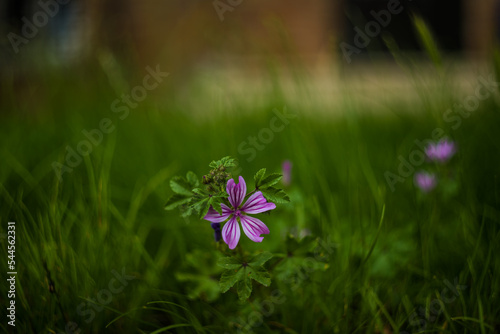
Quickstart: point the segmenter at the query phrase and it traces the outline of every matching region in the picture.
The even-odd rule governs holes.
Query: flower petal
[[[240,219],[244,233],[246,234],[248,238],[255,242],[260,242],[265,238],[259,236],[262,234],[269,234],[270,232],[267,226],[263,222],[256,218],[248,216],[243,215]]]
[[[257,192],[250,196],[246,202],[241,209],[244,212],[249,214],[253,214],[260,213],[275,209],[276,207],[275,203],[269,202],[269,204],[260,191],[257,191]]]
[[[222,237],[224,241],[228,245],[230,249],[234,249],[237,245],[240,238],[240,228],[235,216],[233,216],[224,226],[222,230]]]
[[[223,215],[225,214],[229,214],[233,213],[234,210],[233,210],[225,204],[223,203],[221,203],[221,207],[222,209]]]
[[[246,184],[243,178],[243,177],[239,176],[239,183],[237,184],[236,185],[234,179],[229,179],[226,188],[226,190],[229,195],[229,201],[234,208],[237,208],[242,203],[244,198],[246,194],[247,189]]]
[[[208,212],[204,217],[204,219],[213,223],[220,223],[224,221],[229,218],[229,217],[232,212],[231,210],[225,210],[223,206],[222,208],[223,214],[221,215],[211,206],[208,211]],[[221,206],[223,205],[222,203]]]

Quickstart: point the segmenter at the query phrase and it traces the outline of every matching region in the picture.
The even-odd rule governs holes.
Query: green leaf
[[[206,216],[208,212],[210,207],[209,202],[210,201],[206,201],[202,202],[204,203],[202,207],[199,212],[199,217],[201,221],[205,216]]]
[[[192,252],[185,255],[185,261],[183,265],[176,269],[175,276],[177,280],[184,282],[184,286],[187,290],[188,298],[193,299],[202,299],[210,302],[216,300],[220,295],[220,289],[218,280],[213,280],[214,275],[215,276],[219,277],[224,270],[216,265],[217,259],[214,257],[212,252],[208,252],[205,250],[197,249]]]
[[[207,195],[203,190],[204,189],[199,188],[195,188],[191,190],[193,191],[192,192],[200,195],[204,197]]]
[[[266,170],[266,168],[262,168],[256,173],[254,177],[255,183],[255,187],[257,188],[260,184],[265,174]]]
[[[191,190],[192,188],[188,181],[182,177],[178,176],[176,176],[170,180],[170,186],[174,192],[183,195],[192,196],[192,192]]]
[[[242,265],[241,261],[233,257],[222,257],[217,261],[217,265],[226,269],[237,269],[242,267]]]
[[[236,165],[236,161],[235,159],[230,157],[231,156],[228,156],[224,157],[220,160],[216,161],[212,161],[209,165],[209,167],[213,168],[213,169],[221,167],[235,167]]]
[[[269,175],[263,179],[261,181],[258,185],[259,190],[263,189],[261,188],[266,188],[270,187],[274,185],[280,181],[282,177],[282,175],[277,173],[274,173]]]
[[[253,258],[249,263],[249,265],[255,267],[259,267],[261,266],[273,257],[273,254],[269,252],[262,252]]]
[[[209,209],[210,205],[209,204],[210,197],[206,196],[207,197],[195,199],[197,201],[192,204],[192,208],[198,212],[200,219],[204,219],[203,218],[207,213]]]
[[[237,165],[236,160],[237,159],[232,158],[229,156],[222,158],[221,160],[224,167],[235,167]]]
[[[205,197],[199,198],[195,198],[193,203],[192,205],[193,209],[194,209],[199,212],[201,210],[207,205],[210,198],[207,196]]]
[[[289,197],[282,189],[278,189],[273,187],[271,187],[260,190],[264,196],[267,200],[276,203],[285,203],[290,202],[290,198]]]
[[[182,213],[181,212],[181,217],[186,218],[190,216],[191,216],[193,210],[192,207],[187,207],[187,209],[186,207]]]
[[[225,270],[222,274],[219,282],[219,286],[222,293],[224,293],[228,291],[234,284],[240,280],[243,274],[244,270]]]
[[[165,210],[171,210],[181,205],[188,203],[192,198],[193,197],[178,194],[174,194],[174,195],[170,197],[165,205]]]
[[[239,300],[243,302],[247,300],[250,296],[252,291],[252,285],[250,277],[248,275],[244,275],[244,277],[238,282],[237,287],[238,294],[239,298]],[[241,270],[242,273],[245,270]]]
[[[196,174],[191,171],[189,171],[186,176],[187,180],[191,186],[191,188],[194,188],[199,187],[199,179]]]
[[[215,197],[211,197],[210,200],[209,204],[211,205],[213,209],[217,211],[218,213],[222,215],[222,208],[220,204],[222,203],[222,198],[217,196]]]
[[[250,267],[252,268],[248,269],[249,273],[249,277],[254,280],[267,287],[271,284],[271,280],[269,272],[264,268],[262,267]]]

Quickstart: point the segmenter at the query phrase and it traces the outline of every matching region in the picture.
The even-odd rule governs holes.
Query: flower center
[[[234,213],[235,216],[237,217],[241,217],[242,215],[242,211],[239,209],[237,209]]]

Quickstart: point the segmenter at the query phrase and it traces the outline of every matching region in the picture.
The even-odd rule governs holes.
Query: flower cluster
[[[216,263],[225,269],[219,282],[220,292],[225,293],[235,285],[240,301],[245,301],[250,297],[252,290],[252,280],[267,287],[271,285],[271,275],[263,265],[274,256],[270,252],[262,251],[252,255],[240,247],[237,255],[221,248],[219,243],[222,239],[232,251],[237,247],[241,236],[241,229],[252,242],[262,242],[265,234],[270,234],[269,228],[260,220],[250,215],[266,212],[276,209],[276,205],[290,202],[290,198],[279,185],[283,175],[278,173],[267,173],[266,168],[262,168],[254,175],[253,184],[248,192],[245,180],[242,176],[238,177],[237,184],[231,175],[232,168],[237,167],[237,160],[229,156],[209,163],[210,171],[200,178],[193,171],[188,171],[185,177],[178,175],[171,178],[170,184],[173,194],[166,200],[165,210],[172,210],[177,209],[184,218],[194,216],[203,221],[209,221],[214,233],[214,239],[218,243],[216,248],[224,254]],[[285,164],[283,171],[286,177],[282,185],[289,184],[291,164]]]
[[[439,165],[442,165],[449,161],[456,153],[456,146],[454,142],[446,138],[445,138],[436,143],[431,143],[426,147],[425,151],[428,161],[436,163]],[[414,180],[416,185],[422,192],[427,193],[433,190],[437,186],[438,182],[438,178],[436,173],[429,172],[425,171],[420,171],[415,174]]]
[[[213,193],[225,185],[227,180],[231,177],[231,174],[226,172],[226,166],[220,166],[213,169],[206,175],[202,176],[202,183],[206,186],[206,190],[210,193]]]
[[[217,243],[222,239],[232,250],[236,247],[240,238],[240,224],[245,234],[254,242],[261,242],[264,238],[260,235],[269,233],[269,228],[261,221],[248,214],[256,214],[276,209],[276,203],[286,203],[290,201],[289,196],[281,189],[276,186],[282,178],[282,174],[274,173],[266,174],[266,169],[262,168],[254,175],[254,189],[247,194],[247,186],[243,177],[239,175],[239,184],[232,180],[230,170],[237,166],[237,160],[228,156],[216,161],[209,163],[210,171],[200,179],[191,171],[187,172],[186,177],[180,176],[174,176],[170,181],[170,186],[174,194],[166,201],[165,210],[179,209],[182,217],[188,217],[194,215],[211,222],[211,226],[214,232],[214,238]],[[290,175],[289,167],[285,174]],[[221,223],[226,222],[222,229]]]

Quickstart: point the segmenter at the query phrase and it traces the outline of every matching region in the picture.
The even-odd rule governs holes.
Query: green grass
[[[499,133],[500,110],[495,96],[488,99],[454,131],[442,118],[443,111],[467,96],[451,87],[436,91],[417,86],[422,100],[408,105],[394,96],[368,106],[356,102],[357,96],[346,91],[334,116],[327,114],[318,100],[313,109],[295,105],[278,94],[260,96],[256,105],[240,103],[237,96],[223,104],[199,99],[195,84],[183,88],[191,93],[188,104],[174,93],[157,93],[144,101],[123,121],[110,111],[110,104],[117,96],[104,73],[97,67],[70,79],[58,72],[38,78],[15,94],[12,82],[4,80],[0,129],[0,232],[6,233],[8,221],[16,221],[17,333],[62,333],[69,320],[77,323],[82,333],[149,333],[159,329],[173,333],[234,333],[252,328],[255,333],[378,333],[417,332],[425,321],[427,333],[490,333],[500,329],[500,260]],[[285,158],[293,162],[292,185],[287,188],[292,203],[278,206],[269,216],[261,215],[271,231],[261,244],[254,244],[243,235],[239,243],[246,251],[270,250],[276,256],[265,265],[271,272],[272,283],[269,288],[254,284],[254,291],[248,302],[241,304],[233,288],[223,295],[218,292],[217,280],[222,270],[215,264],[220,255],[209,222],[180,218],[177,212],[163,211],[163,205],[171,193],[167,183],[172,176],[192,170],[199,175],[207,173],[209,162],[229,154],[240,159],[241,173],[248,180],[262,167],[278,173]],[[426,140],[437,126],[458,143],[459,150],[448,166],[459,187],[451,194],[440,188],[426,196],[420,193],[410,176],[392,192],[385,179],[385,171],[397,172],[400,154],[406,159],[415,148],[414,139]],[[59,181],[52,167],[53,160],[64,163],[65,148],[86,139],[80,131],[94,129],[105,116],[117,127],[77,166]],[[297,116],[251,161],[238,152],[238,145],[269,125],[274,110],[286,107]],[[315,242],[288,255],[285,235],[306,230],[321,242],[319,261],[308,252]],[[93,318],[86,303],[94,304],[98,295],[104,298],[116,271],[123,271],[135,277],[104,306],[97,304]],[[1,270],[6,271],[7,239],[1,239]],[[456,297],[445,281],[466,286]],[[438,316],[430,312],[439,308],[439,300],[444,306]],[[0,290],[3,302],[7,293],[5,283]],[[0,328],[11,331],[4,317]],[[190,110],[194,104],[204,112]]]

